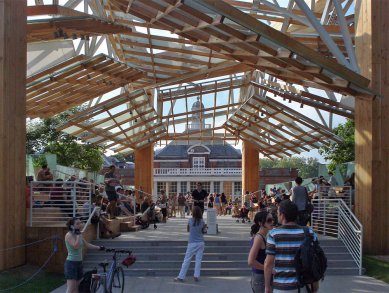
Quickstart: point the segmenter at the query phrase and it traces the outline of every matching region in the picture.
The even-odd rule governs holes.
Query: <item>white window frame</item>
[[[193,157],[192,160],[192,168],[199,169],[205,169],[205,157]]]

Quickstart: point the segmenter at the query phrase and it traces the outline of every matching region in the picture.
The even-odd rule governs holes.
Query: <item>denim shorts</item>
[[[259,274],[252,272],[251,283],[252,292],[255,293],[264,293],[265,291],[265,287],[264,274]]]
[[[66,260],[64,266],[64,271],[65,279],[72,280],[81,280],[83,276],[83,270],[82,261],[74,261]]]

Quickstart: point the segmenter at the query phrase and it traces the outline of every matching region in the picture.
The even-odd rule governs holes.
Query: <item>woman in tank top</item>
[[[261,293],[265,292],[264,271],[264,263],[266,256],[265,249],[266,251],[266,238],[267,234],[273,227],[273,219],[272,214],[266,211],[257,212],[254,218],[254,223],[251,228],[251,234],[252,238],[250,242],[251,246],[248,258],[248,265],[252,268],[251,285],[253,293]]]
[[[83,276],[82,259],[83,261],[83,248],[99,250],[104,250],[105,248],[101,246],[92,245],[84,240],[81,233],[82,223],[78,218],[70,218],[66,224],[69,230],[69,231],[65,236],[65,243],[68,253],[65,263],[64,267],[64,271],[65,277],[67,281],[67,293],[74,293],[78,292],[79,284]]]

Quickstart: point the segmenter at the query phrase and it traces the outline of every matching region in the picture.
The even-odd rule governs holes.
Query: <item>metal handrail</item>
[[[91,222],[91,220],[94,214],[102,208],[98,207],[94,207],[93,211],[90,214],[87,221],[82,230],[81,233],[84,233]]]
[[[65,223],[71,217],[79,216],[81,220],[89,219],[91,210],[90,208],[91,204],[92,184],[78,181],[30,181],[30,193],[29,226],[33,226],[36,224],[42,225],[61,224]]]
[[[317,207],[312,214],[312,226],[317,229],[316,233],[322,233],[325,235],[330,235],[335,237],[342,241],[354,260],[359,269],[359,274],[362,274],[363,231],[363,226],[350,209],[343,199],[339,198],[326,198],[328,199],[320,198],[312,200],[313,205]]]

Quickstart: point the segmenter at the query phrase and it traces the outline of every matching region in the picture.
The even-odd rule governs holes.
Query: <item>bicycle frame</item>
[[[103,287],[105,293],[112,293],[110,292],[109,292],[112,284],[114,280],[113,279],[115,271],[118,266],[117,265],[117,253],[127,253],[131,254],[133,252],[131,251],[123,250],[107,249],[106,252],[110,252],[112,251],[114,252],[113,256],[113,260],[109,267],[109,269],[107,273],[105,270],[105,266],[104,268],[104,272],[99,274],[94,274],[94,279],[98,276],[100,283]]]
[[[110,264],[110,269],[109,269],[107,274],[106,272],[106,276],[105,278],[107,282],[103,282],[105,283],[105,289],[104,287],[105,292],[108,292],[108,289],[106,288],[110,288],[113,281],[114,272],[116,268],[117,265],[116,252],[115,250],[113,257],[113,261],[111,265]]]

